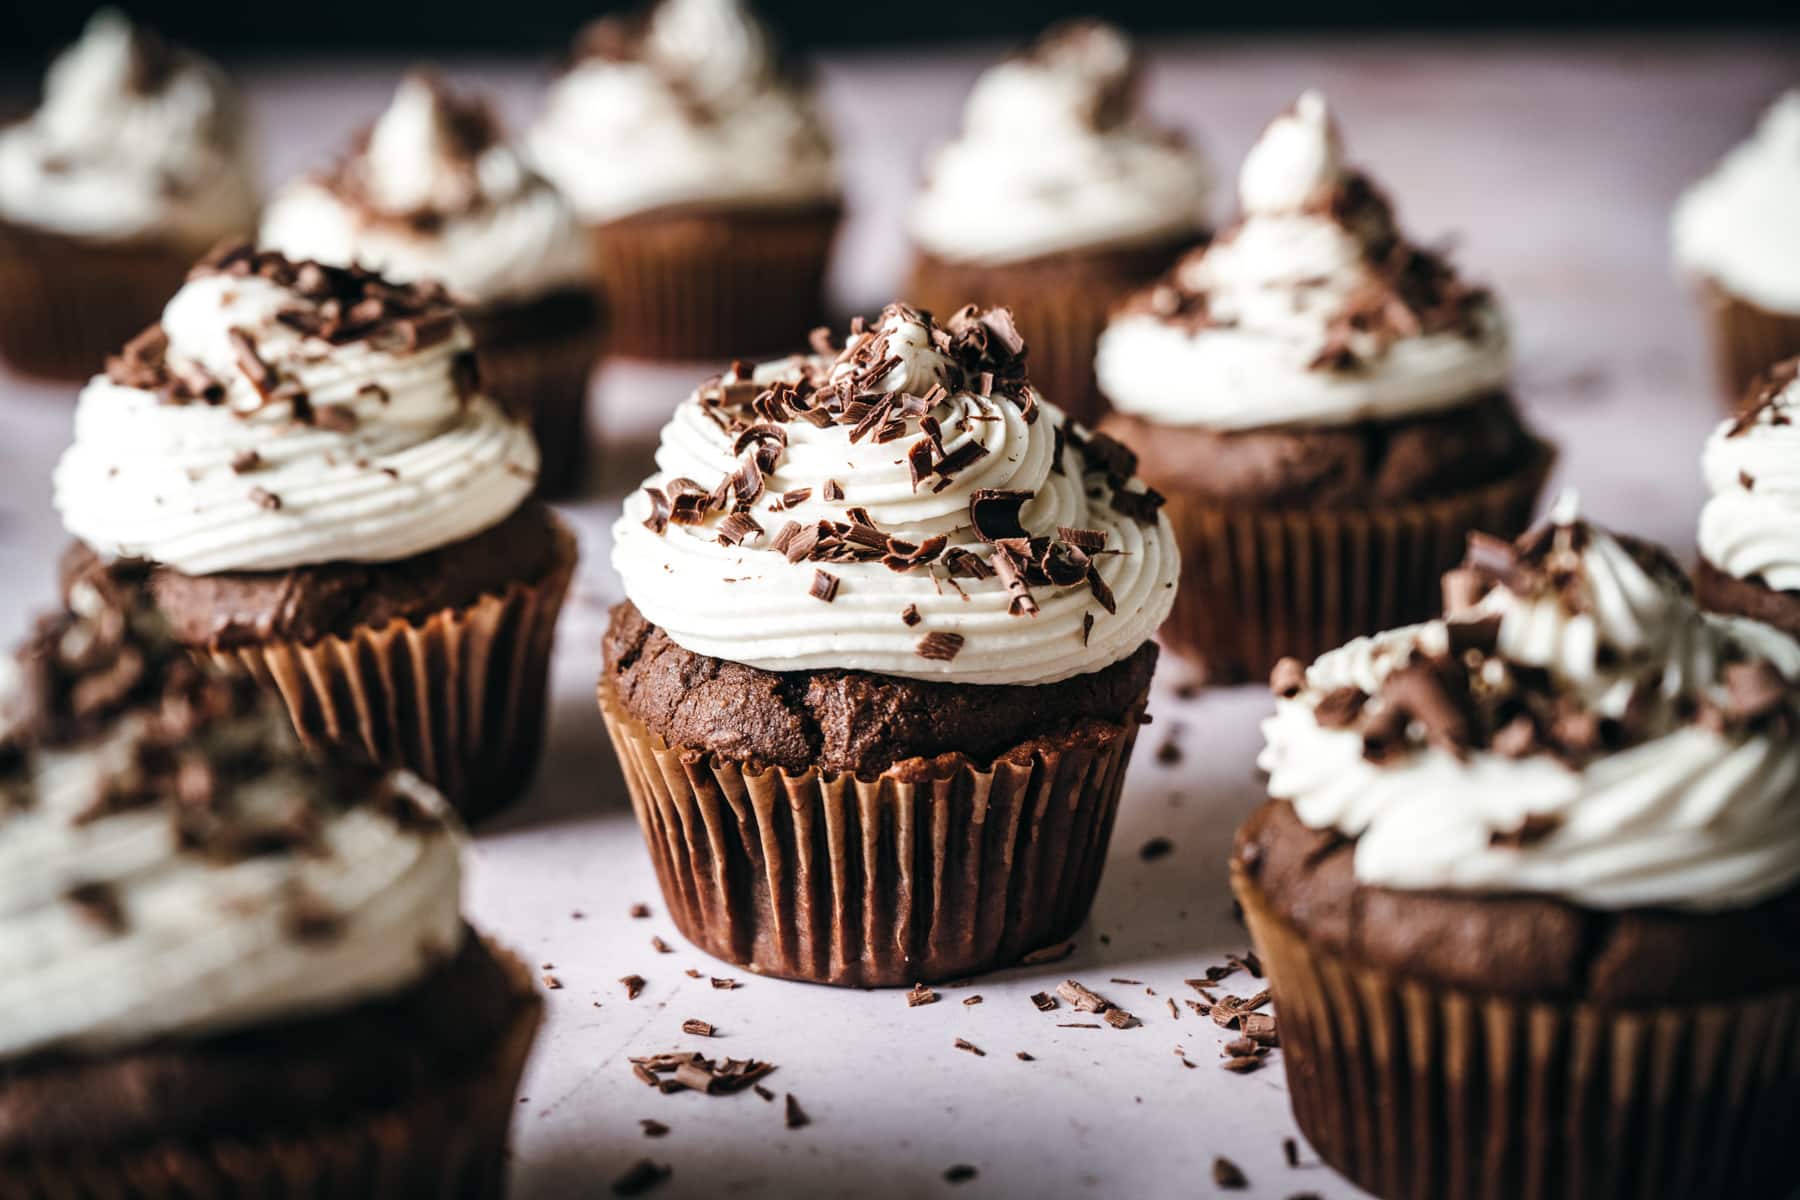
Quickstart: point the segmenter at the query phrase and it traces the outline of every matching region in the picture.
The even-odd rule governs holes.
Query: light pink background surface
[[[645,1154],[676,1168],[660,1196],[1188,1196],[1209,1194],[1212,1156],[1230,1155],[1262,1196],[1358,1194],[1305,1153],[1301,1170],[1283,1165],[1281,1140],[1294,1134],[1279,1067],[1239,1078],[1216,1068],[1224,1032],[1187,1011],[1171,1020],[1163,997],[1193,995],[1181,982],[1247,942],[1232,918],[1222,869],[1233,825],[1260,797],[1252,765],[1267,697],[1255,687],[1178,700],[1179,664],[1166,662],[1095,912],[1068,961],[944,990],[940,1004],[910,1010],[900,993],[839,991],[760,979],[710,960],[681,941],[667,920],[591,695],[606,609],[619,595],[606,558],[620,497],[644,474],[662,417],[709,365],[686,368],[611,367],[599,379],[592,403],[601,450],[582,498],[564,509],[580,530],[585,560],[560,632],[550,746],[533,795],[476,837],[467,897],[475,920],[561,980],[517,1109],[515,1195],[537,1198],[602,1195],[617,1173]],[[1195,133],[1221,166],[1220,216],[1226,214],[1230,172],[1266,118],[1306,86],[1324,86],[1339,110],[1352,154],[1392,188],[1404,226],[1427,240],[1454,232],[1466,270],[1495,284],[1515,319],[1522,405],[1564,449],[1560,479],[1579,485],[1592,516],[1689,550],[1700,500],[1696,451],[1716,416],[1698,323],[1668,263],[1667,214],[1679,188],[1746,132],[1762,103],[1800,78],[1800,41],[1746,36],[1728,39],[1296,43],[1239,40],[1163,47],[1154,57],[1150,104]],[[822,85],[840,137],[854,212],[835,276],[840,306],[871,310],[888,298],[905,262],[899,223],[923,151],[950,131],[981,54],[835,59],[823,64]],[[62,535],[49,504],[49,470],[68,436],[71,390],[0,378],[0,625],[10,639],[48,598]],[[245,64],[264,133],[271,182],[324,159],[380,104],[401,63],[331,69]],[[768,1086],[798,1096],[814,1124],[788,1132],[779,1106],[754,1097],[661,1096],[632,1079],[626,1056],[680,1047],[779,1063]],[[1065,1030],[1027,998],[1067,977],[1079,978],[1143,1017],[1138,1030]],[[518,121],[534,111],[544,76],[525,66],[456,64],[451,76],[491,87]],[[689,966],[745,982],[729,993],[682,974]],[[722,1036],[707,1042],[679,1033],[689,1016],[714,1022]],[[1137,853],[1151,836],[1170,837],[1175,852],[1148,864]],[[952,1189],[940,1176],[954,1162],[977,1166],[977,1180]],[[643,1138],[637,1122],[653,1116],[674,1130],[660,1141]],[[1158,764],[1154,751],[1173,736],[1184,754],[1177,765]],[[650,982],[636,1002],[615,981],[635,972]],[[952,1047],[959,1036],[988,1051],[979,1058]],[[635,901],[651,904],[650,920],[627,918]]]

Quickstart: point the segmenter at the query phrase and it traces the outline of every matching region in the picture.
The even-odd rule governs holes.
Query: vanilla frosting
[[[1783,378],[1770,380],[1766,398],[1737,418],[1725,420],[1710,435],[1702,455],[1702,468],[1711,496],[1701,512],[1698,539],[1701,556],[1716,569],[1739,579],[1757,579],[1777,591],[1800,591],[1800,429],[1792,423],[1800,409],[1800,383],[1790,365]]]
[[[1173,604],[1178,560],[1168,522],[1133,478],[1130,452],[1109,439],[1089,439],[1023,381],[1008,316],[967,311],[940,329],[919,313],[895,305],[871,328],[856,330],[842,351],[778,360],[701,389],[681,405],[663,432],[654,476],[627,500],[614,532],[613,562],[628,595],[648,619],[689,651],[777,671],[843,669],[973,684],[1038,684],[1092,672],[1130,655],[1152,636]],[[697,496],[746,471],[746,459],[759,468],[749,491],[723,492],[716,506]]]
[[[564,191],[584,221],[601,223],[664,207],[694,205],[765,209],[797,207],[835,201],[840,190],[830,145],[810,96],[779,70],[768,33],[741,0],[662,0],[634,22],[604,18],[584,36],[578,61],[556,81],[528,143],[536,165]]]
[[[198,271],[165,308],[162,324],[84,388],[75,411],[75,439],[54,471],[54,500],[68,530],[104,556],[151,560],[190,574],[268,570],[336,561],[395,561],[471,537],[510,516],[535,485],[539,454],[529,429],[476,390],[470,334],[440,292],[396,289],[360,274],[240,252],[220,269]],[[390,312],[362,327],[320,325],[321,313],[335,308],[355,315],[365,303]]]
[[[1073,250],[1180,241],[1198,233],[1206,224],[1210,174],[1204,157],[1174,132],[1153,123],[1138,110],[1135,89],[1138,63],[1124,33],[1096,21],[1055,28],[1028,48],[983,72],[966,103],[962,135],[935,152],[910,218],[912,239],[924,250],[947,259],[974,262],[1011,262]]]
[[[1707,911],[1749,906],[1788,889],[1800,876],[1800,742],[1794,738],[1793,678],[1800,673],[1800,644],[1765,625],[1698,613],[1672,560],[1577,521],[1566,501],[1550,529],[1525,538],[1516,557],[1486,555],[1496,586],[1474,605],[1443,620],[1356,640],[1321,657],[1263,727],[1270,795],[1290,801],[1303,823],[1355,838],[1353,873],[1363,884],[1401,889],[1543,894],[1598,910],[1661,907]],[[1455,683],[1461,673],[1444,662],[1466,661],[1473,696],[1456,719],[1434,718],[1421,690],[1392,684],[1405,668]],[[1477,736],[1444,735],[1458,719],[1473,725]],[[1492,716],[1505,727],[1484,738],[1480,726]]]
[[[110,8],[92,16],[80,40],[55,60],[48,73],[42,105],[32,116],[0,131],[0,219],[69,236],[110,241],[152,239],[197,252],[221,238],[249,231],[255,224],[256,186],[251,138],[238,96],[219,70],[194,54],[165,46]]]
[[[1688,188],[1679,201],[1672,221],[1676,259],[1685,272],[1710,279],[1731,294],[1774,312],[1800,314],[1800,223],[1793,218],[1800,206],[1800,88],[1792,89],[1774,101],[1751,138],[1729,152],[1710,175]]]
[[[0,742],[10,752],[0,778],[0,1061],[50,1051],[105,1052],[168,1037],[195,1038],[352,1006],[408,987],[461,944],[460,837],[441,798],[412,776],[330,778],[304,756],[280,707],[249,682],[208,676],[140,609],[124,613],[89,583],[70,595],[81,612],[48,624],[0,677]]]
[[[1117,409],[1158,422],[1230,430],[1286,426],[1328,426],[1405,417],[1462,405],[1506,387],[1511,368],[1506,322],[1490,296],[1460,284],[1446,263],[1400,238],[1385,199],[1344,163],[1339,134],[1323,96],[1310,91],[1272,122],[1245,160],[1238,179],[1242,218],[1205,248],[1189,253],[1164,280],[1128,304],[1101,335],[1095,365],[1101,389]]]
[[[391,103],[348,158],[330,173],[293,182],[270,202],[261,230],[262,243],[293,258],[366,267],[396,281],[437,279],[466,301],[481,304],[528,299],[587,277],[587,246],[571,207],[555,188],[524,164],[517,150],[503,140],[497,121],[480,102],[453,96],[431,76],[415,72],[401,83]]]

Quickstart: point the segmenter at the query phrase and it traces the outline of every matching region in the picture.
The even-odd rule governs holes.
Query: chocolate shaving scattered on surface
[[[646,980],[641,976],[633,974],[619,978],[619,983],[624,986],[628,1000],[635,1000],[643,991],[646,985]]]
[[[710,1038],[715,1036],[716,1027],[705,1021],[695,1018],[691,1018],[684,1021],[682,1027],[683,1032],[691,1035]]]
[[[965,1039],[959,1037],[955,1039],[954,1044],[955,1048],[962,1051],[970,1053],[978,1057],[985,1057],[986,1053],[982,1049]]]
[[[943,1178],[951,1184],[959,1184],[971,1181],[978,1176],[978,1170],[974,1166],[966,1164],[955,1164],[945,1170]]]
[[[1229,1159],[1222,1156],[1214,1157],[1212,1168],[1212,1178],[1215,1185],[1224,1190],[1243,1190],[1249,1187],[1248,1179],[1240,1168]]]
[[[1166,856],[1174,850],[1174,844],[1170,839],[1160,836],[1155,836],[1146,841],[1140,849],[1139,855],[1142,860],[1148,862],[1155,861]]]
[[[916,983],[905,996],[909,1007],[916,1007],[934,1003],[940,998],[936,992],[922,983]]]
[[[799,1129],[811,1124],[811,1120],[792,1093],[786,1093],[785,1098],[785,1109],[784,1120],[786,1128],[792,1130]]]

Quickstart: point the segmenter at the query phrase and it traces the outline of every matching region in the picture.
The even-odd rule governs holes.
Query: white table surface
[[[1193,995],[1181,982],[1247,944],[1233,917],[1222,870],[1233,826],[1260,796],[1252,764],[1266,696],[1256,687],[1178,698],[1179,665],[1166,662],[1093,916],[1066,962],[989,977],[914,1010],[898,992],[843,991],[755,978],[686,946],[667,919],[592,697],[604,613],[619,593],[607,563],[609,525],[623,496],[647,470],[656,430],[670,407],[707,368],[618,366],[602,373],[592,401],[600,450],[582,497],[564,508],[581,533],[584,561],[560,631],[549,744],[539,783],[524,804],[478,831],[467,891],[474,919],[560,979],[517,1108],[514,1192],[521,1197],[595,1196],[640,1156],[674,1166],[658,1196],[1189,1196],[1210,1194],[1213,1156],[1229,1155],[1261,1196],[1358,1194],[1304,1151],[1300,1169],[1285,1166],[1281,1142],[1295,1133],[1279,1067],[1240,1077],[1217,1068],[1223,1031],[1186,1010],[1172,1020],[1163,998]],[[1695,454],[1715,415],[1698,324],[1667,263],[1666,215],[1679,188],[1747,131],[1759,106],[1800,76],[1800,40],[1746,35],[1726,38],[1281,43],[1239,40],[1173,45],[1156,54],[1148,97],[1232,168],[1264,121],[1305,86],[1323,85],[1338,106],[1352,153],[1393,189],[1405,227],[1428,240],[1456,230],[1466,270],[1495,284],[1516,320],[1520,399],[1535,422],[1564,446],[1560,478],[1580,485],[1591,515],[1688,550],[1702,491]],[[840,304],[868,311],[885,300],[905,261],[898,223],[923,150],[950,130],[981,55],[832,58],[821,69],[826,101],[837,122],[854,212],[835,276]],[[14,634],[52,595],[52,567],[64,539],[49,505],[49,470],[67,438],[71,391],[0,378],[0,628]],[[322,159],[375,110],[400,63],[335,68],[243,63],[263,125],[271,181]],[[788,1131],[779,1102],[654,1092],[632,1078],[626,1057],[680,1047],[778,1063],[767,1085],[800,1098],[813,1124]],[[1142,1016],[1141,1029],[1059,1030],[1069,1011],[1038,1014],[1027,998],[1069,976],[1086,982]],[[536,106],[543,74],[519,65],[458,64],[451,76],[488,85],[520,120]],[[1154,835],[1172,840],[1174,853],[1145,863],[1138,851]],[[734,992],[685,976],[687,967],[744,981]],[[690,1016],[716,1024],[717,1040],[682,1036]],[[942,1172],[960,1162],[979,1168],[974,1181],[951,1186]],[[1159,764],[1155,751],[1173,735],[1183,752],[1179,764]],[[636,972],[649,986],[632,1002],[616,980]],[[669,1124],[667,1138],[646,1139],[640,1118]],[[980,1058],[952,1046],[960,1036],[988,1052]]]

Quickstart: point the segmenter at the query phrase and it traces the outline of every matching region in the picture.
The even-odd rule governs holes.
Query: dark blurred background
[[[1140,33],[1199,35],[1214,31],[1376,32],[1434,30],[1715,28],[1778,24],[1800,28],[1800,0],[1489,0],[1485,3],[1403,0],[1359,4],[1352,0],[1198,3],[1193,0],[1113,0],[1106,2],[1033,3],[1028,0],[921,0],[882,6],[833,0],[767,0],[758,8],[794,48],[878,48],[933,43],[1020,38],[1059,17],[1097,12]],[[256,0],[139,0],[119,7],[172,38],[217,53],[250,56],[326,53],[405,54],[409,52],[554,55],[585,19],[630,5],[595,3],[590,0],[441,0],[435,3],[388,4],[340,0],[282,4]],[[5,11],[0,63],[11,68],[31,64],[73,39],[91,9],[78,0],[53,3],[10,3]]]

